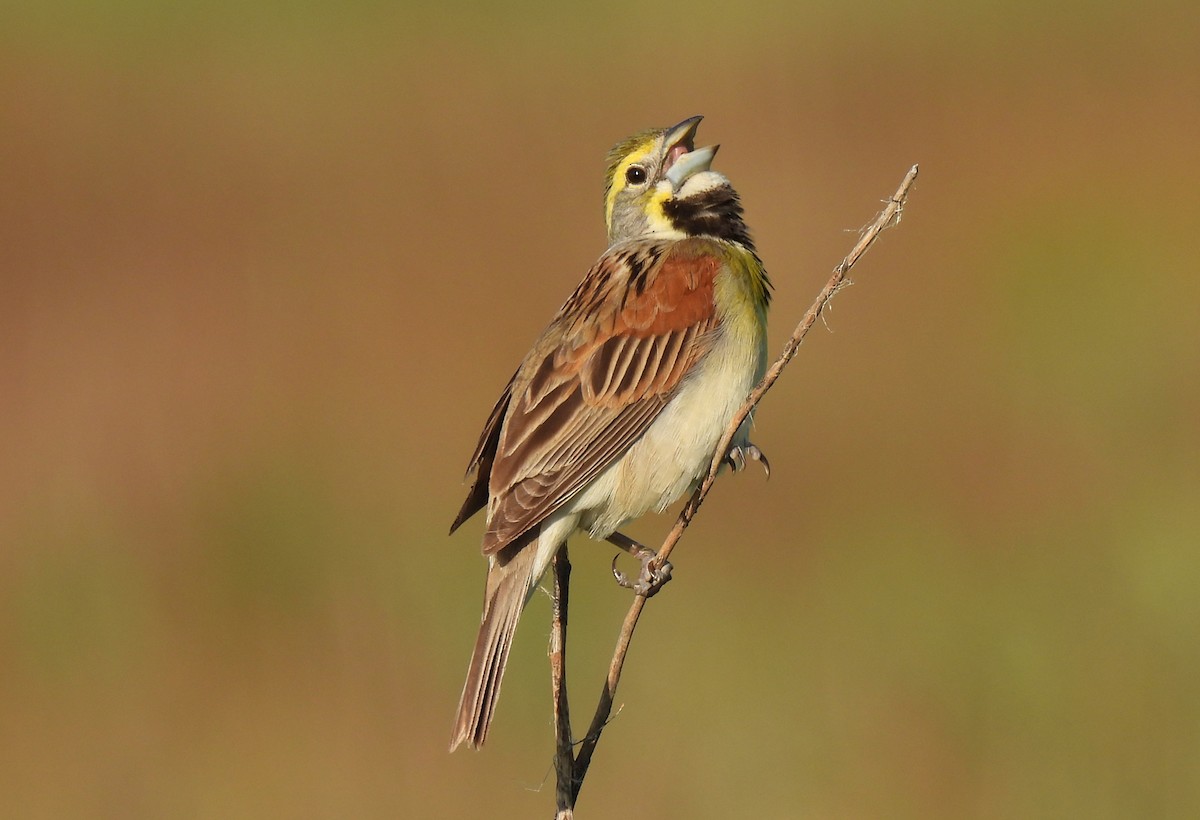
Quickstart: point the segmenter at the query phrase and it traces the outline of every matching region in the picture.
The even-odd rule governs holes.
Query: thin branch
[[[698,511],[714,482],[737,431],[766,393],[772,387],[834,295],[847,283],[846,275],[885,229],[899,223],[911,188],[918,174],[918,166],[914,164],[876,219],[865,229],[856,245],[836,267],[833,274],[793,332],[777,359],[732,419],[715,450],[707,473],[681,512],[654,559],[654,566],[661,567]],[[574,762],[570,807],[574,806],[601,734],[610,716],[626,655],[639,618],[648,597],[639,593],[634,599],[624,621],[595,714]],[[565,667],[562,692],[565,698]],[[565,631],[565,602],[563,615]]]
[[[847,284],[846,275],[885,229],[899,223],[910,189],[918,174],[918,166],[913,164],[899,187],[873,222],[864,231],[855,247],[836,267],[831,277],[794,330],[779,356],[736,413],[719,442],[705,477],[684,508],[654,559],[657,567],[667,559],[701,505],[712,486],[737,431],[795,355],[806,336],[834,295]]]
[[[565,653],[566,647],[569,594],[569,581],[571,569],[566,543],[563,543],[553,559],[554,578],[552,601],[552,627],[550,647],[550,659],[556,742],[556,755],[555,759],[557,812],[555,820],[572,820],[575,797],[575,763],[567,690]]]
[[[602,732],[608,721],[623,668],[624,660],[640,615],[648,598],[639,593],[634,599],[624,621],[595,714],[587,733],[580,743],[580,749],[576,759],[575,770],[574,795],[576,800]]]

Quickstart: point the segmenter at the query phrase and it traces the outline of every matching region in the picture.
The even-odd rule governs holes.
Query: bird
[[[470,490],[449,532],[481,510],[487,510],[481,548],[488,561],[482,617],[452,731],[450,752],[462,744],[479,749],[487,739],[518,619],[556,552],[577,530],[612,543],[642,560],[642,573],[634,583],[613,568],[620,584],[650,595],[670,577],[671,566],[655,567],[654,553],[618,530],[651,510],[660,512],[696,487],[707,471],[723,433],[765,371],[767,314],[773,288],[745,223],[740,198],[727,178],[710,166],[719,146],[694,147],[700,115],[670,127],[645,130],[616,144],[609,153],[603,199],[609,244],[525,356],[489,414],[467,468]],[[749,442],[749,417],[739,428],[724,459],[736,472],[751,458],[770,470],[764,453]]]

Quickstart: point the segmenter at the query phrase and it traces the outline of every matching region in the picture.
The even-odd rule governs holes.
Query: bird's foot
[[[663,561],[660,567],[657,562],[657,553],[634,540],[618,532],[614,532],[607,540],[637,559],[641,565],[641,570],[636,580],[632,580],[615,565],[620,555],[613,557],[612,571],[615,579],[620,586],[633,590],[635,594],[651,597],[659,591],[671,578],[673,567],[669,561]]]
[[[619,556],[614,556],[612,570],[615,579],[620,586],[630,589],[637,595],[642,595],[648,598],[654,595],[671,579],[673,567],[669,561],[664,561],[660,567],[656,565],[656,553],[647,549],[645,554],[635,556],[641,561],[641,571],[636,580],[632,580],[615,565]]]
[[[743,445],[732,445],[726,455],[724,461],[735,472],[739,472],[746,468],[746,458],[761,463],[769,479],[771,471],[769,461],[764,453],[755,445],[751,443]]]

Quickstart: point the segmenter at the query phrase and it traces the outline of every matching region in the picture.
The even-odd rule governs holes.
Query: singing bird
[[[451,752],[464,742],[477,749],[486,741],[514,633],[522,610],[559,547],[578,529],[613,543],[642,559],[642,572],[633,589],[644,594],[666,581],[670,567],[654,569],[651,552],[617,530],[651,510],[661,511],[695,487],[706,472],[722,435],[766,367],[766,323],[771,285],[744,221],[740,200],[727,178],[710,168],[718,146],[694,148],[699,115],[669,128],[644,131],[617,144],[609,153],[604,203],[609,245],[526,355],[489,415],[467,469],[476,475],[450,533],[478,511],[487,508],[482,550],[488,563],[482,619],[452,733]],[[734,440],[726,459],[738,470],[748,457],[767,463],[760,450],[748,441],[748,419]]]

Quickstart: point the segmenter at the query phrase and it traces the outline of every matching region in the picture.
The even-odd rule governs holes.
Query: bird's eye
[[[636,185],[645,182],[647,177],[646,169],[635,165],[628,169],[625,176],[628,183]]]

